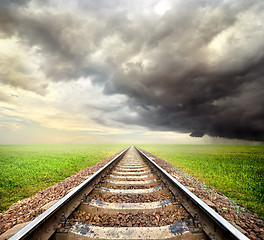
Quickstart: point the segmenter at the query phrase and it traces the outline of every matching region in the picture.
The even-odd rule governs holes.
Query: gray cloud
[[[54,81],[67,81],[89,76],[94,83],[104,88],[104,94],[124,94],[130,99],[125,103],[138,115],[133,118],[124,116],[115,119],[128,124],[145,126],[151,129],[176,131],[188,133],[197,138],[205,135],[264,141],[263,105],[264,99],[264,81],[263,76],[264,50],[264,4],[262,0],[252,1],[247,0],[237,1],[197,1],[191,0],[178,3],[172,2],[169,10],[163,15],[155,14],[152,8],[146,13],[140,13],[130,5],[124,5],[114,1],[112,5],[107,1],[79,1],[79,7],[72,11],[53,9],[52,4],[35,12],[24,8],[6,6],[0,13],[2,33],[8,36],[17,35],[23,43],[29,46],[37,46],[39,50],[38,54],[44,59],[41,68],[46,77]]]
[[[34,92],[40,95],[46,95],[47,83],[41,82],[38,78],[38,76],[34,76],[33,69],[32,71],[31,66],[29,66],[23,61],[25,61],[19,54],[13,53],[13,56],[0,56],[0,82],[4,84],[10,85],[16,88],[22,88],[22,89]]]
[[[13,98],[9,95],[3,92],[0,92],[0,101],[5,102],[12,102],[13,100]]]
[[[31,0],[1,0],[0,5],[2,7],[11,6],[9,5],[14,6],[22,6],[27,4],[25,3],[27,3]]]

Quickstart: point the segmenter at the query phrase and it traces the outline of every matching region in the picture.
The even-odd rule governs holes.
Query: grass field
[[[223,193],[227,196],[233,199],[236,203],[240,203],[246,206],[251,210],[264,217],[264,145],[258,145],[254,146],[250,145],[195,145],[137,145],[141,148],[165,160],[178,168],[203,181],[206,185],[214,188]]]
[[[83,169],[93,165],[102,160],[120,151],[129,145],[0,145],[0,212],[4,211],[11,205],[21,199],[31,196],[37,192],[55,184],[76,173]]]

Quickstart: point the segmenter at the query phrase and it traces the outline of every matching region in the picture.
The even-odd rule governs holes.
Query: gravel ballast
[[[128,213],[124,214],[122,213],[114,214],[108,215],[110,214],[104,214],[94,215],[88,214],[83,211],[78,211],[74,212],[72,217],[70,218],[70,222],[81,222],[97,226],[112,227],[155,227],[167,225],[171,224],[175,222],[182,222],[187,221],[191,219],[190,215],[182,208],[178,208],[180,209],[170,211],[166,211],[150,213],[146,213],[142,212],[138,213]]]
[[[168,193],[164,193],[150,194],[152,195],[146,194],[148,195],[140,194],[128,194],[124,195],[120,194],[114,194],[110,195],[97,193],[98,194],[91,194],[90,198],[88,199],[95,199],[100,200],[105,202],[116,203],[129,203],[148,202],[153,202],[168,199],[173,199],[172,196],[172,195],[169,191]]]

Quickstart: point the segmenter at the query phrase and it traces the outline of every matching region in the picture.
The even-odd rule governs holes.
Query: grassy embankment
[[[83,169],[91,166],[127,147],[127,145],[0,145],[0,212],[4,211],[11,205],[21,199],[31,196],[37,192],[55,184],[76,173]]]
[[[264,217],[264,146],[262,145],[257,146],[247,145],[227,145],[223,146],[219,145],[138,145],[143,149],[163,159],[187,173],[203,181],[206,185],[214,188],[231,198],[237,203],[241,203],[251,210]]]

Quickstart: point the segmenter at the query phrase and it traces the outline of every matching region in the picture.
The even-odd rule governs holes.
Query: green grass
[[[163,159],[187,173],[203,181],[206,185],[214,188],[231,198],[237,203],[243,204],[250,210],[264,217],[264,145],[179,145],[137,145],[140,147]]]
[[[55,184],[76,173],[83,169],[91,166],[116,153],[126,147],[128,145],[105,145],[100,145],[0,145],[0,212],[4,211],[11,205],[21,199],[31,196],[37,192]]]

